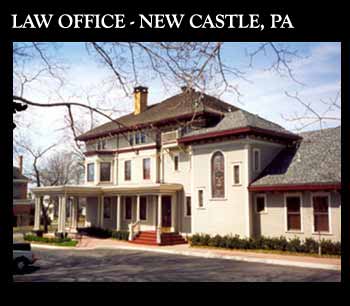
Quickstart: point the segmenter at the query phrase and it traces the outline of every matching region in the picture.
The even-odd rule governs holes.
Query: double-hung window
[[[287,195],[286,198],[287,219],[287,230],[290,231],[301,231],[301,197],[297,195]]]
[[[329,197],[326,195],[316,195],[312,197],[313,203],[314,225],[314,232],[329,232]]]

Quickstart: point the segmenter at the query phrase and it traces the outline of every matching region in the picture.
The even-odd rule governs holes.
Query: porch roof
[[[49,186],[37,187],[31,188],[32,193],[37,196],[52,195],[83,196],[113,195],[126,195],[149,194],[172,193],[183,189],[183,186],[180,184],[152,184],[138,185],[122,185],[98,186],[76,185]]]

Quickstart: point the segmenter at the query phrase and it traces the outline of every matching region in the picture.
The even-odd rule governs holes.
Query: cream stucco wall
[[[227,234],[238,234],[244,236],[249,234],[248,224],[249,212],[249,207],[247,187],[248,185],[248,158],[249,146],[246,142],[232,141],[218,143],[201,145],[193,147],[193,157],[192,157],[194,173],[192,175],[192,233]],[[224,154],[225,160],[225,197],[222,199],[213,199],[211,195],[211,157],[216,151],[220,151]],[[233,165],[239,162],[241,169],[241,184],[237,186],[233,186]],[[198,208],[198,190],[203,189],[204,207]]]
[[[319,235],[313,232],[313,210],[311,198],[313,194],[318,194],[315,192],[303,191],[305,192],[291,192],[287,194],[299,194],[302,196],[301,219],[301,224],[302,230],[299,232],[288,232],[286,222],[285,192],[266,192],[267,204],[266,212],[261,213],[257,213],[254,206],[253,231],[254,235],[273,236],[280,236],[282,235],[288,238],[292,238],[296,236],[302,239],[309,237],[316,239],[318,239]],[[339,241],[341,240],[341,198],[339,192],[330,192],[324,194],[329,194],[331,199],[331,203],[329,211],[330,215],[330,233],[321,235],[321,238]]]

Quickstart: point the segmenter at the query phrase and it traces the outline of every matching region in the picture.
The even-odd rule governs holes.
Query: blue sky
[[[260,43],[244,43],[226,42],[223,47],[222,56],[223,61],[246,72],[245,77],[250,81],[231,79],[233,85],[237,85],[242,95],[240,102],[233,93],[225,93],[221,98],[225,101],[279,124],[288,129],[295,131],[298,125],[284,119],[297,114],[302,114],[303,110],[298,103],[285,95],[285,91],[292,93],[298,92],[299,96],[319,111],[323,110],[325,106],[321,101],[336,97],[337,92],[340,88],[341,70],[340,66],[341,50],[340,43],[322,42],[283,43],[293,50],[297,49],[301,57],[294,60],[291,64],[296,79],[305,85],[299,84],[286,77],[282,77],[272,71],[267,71],[272,59],[272,53],[261,54],[255,58],[253,68],[249,68],[249,58],[245,53],[257,48]],[[111,88],[107,80],[110,75],[103,66],[87,54],[84,43],[57,43],[57,50],[52,46],[52,54],[58,52],[60,62],[67,66],[65,78],[65,84],[60,90],[60,96],[51,91],[50,82],[44,83],[33,83],[25,94],[29,99],[44,102],[62,99],[86,103],[84,95],[79,93],[87,91],[98,99],[103,100],[102,104],[118,106],[119,116],[132,111],[133,105],[133,98],[124,96],[120,91]],[[31,123],[30,136],[39,146],[45,146],[61,138],[64,113],[64,109],[46,109],[30,108],[23,114],[24,120]],[[149,86],[149,104],[157,103],[174,94],[178,93],[180,89],[175,87],[168,91],[163,88],[159,80],[152,80],[142,85]],[[339,126],[339,121],[330,121],[324,127]],[[310,130],[319,128],[318,124],[306,128]],[[331,114],[340,117],[340,111]],[[35,69],[34,63],[29,69]],[[103,97],[98,95],[103,91]],[[26,134],[30,131],[21,131]]]

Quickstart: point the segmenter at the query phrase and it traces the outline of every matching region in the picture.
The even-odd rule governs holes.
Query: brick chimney
[[[147,109],[147,105],[148,89],[147,87],[139,86],[134,88],[134,114],[137,115],[143,112]]]
[[[23,156],[21,155],[19,156],[18,157],[18,165],[20,174],[23,174]]]

